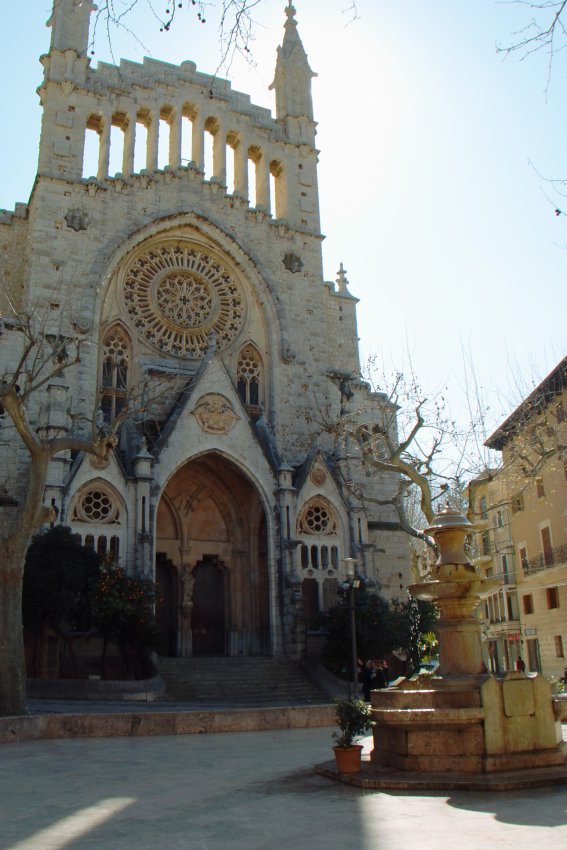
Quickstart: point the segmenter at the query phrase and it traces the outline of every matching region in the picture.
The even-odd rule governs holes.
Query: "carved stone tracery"
[[[81,496],[80,500],[76,503],[72,518],[74,522],[100,523],[109,524],[120,522],[120,517],[119,506],[108,491],[103,486],[98,486],[89,489]]]
[[[337,534],[337,525],[333,510],[327,500],[319,496],[310,500],[304,508],[300,515],[298,522],[298,532],[301,534],[322,535]]]
[[[208,350],[210,333],[216,334],[217,348],[221,350],[231,343],[241,329],[245,311],[245,302],[239,283],[220,261],[191,243],[172,240],[138,254],[130,263],[125,272],[123,287],[123,296],[126,309],[138,333],[159,351],[183,358],[201,358]]]

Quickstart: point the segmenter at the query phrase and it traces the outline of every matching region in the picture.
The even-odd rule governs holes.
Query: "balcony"
[[[547,569],[553,568],[567,563],[567,543],[560,546],[556,547],[527,560],[522,563],[522,568],[525,577],[530,576]]]

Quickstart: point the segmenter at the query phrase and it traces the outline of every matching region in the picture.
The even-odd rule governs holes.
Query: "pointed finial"
[[[286,7],[285,12],[289,20],[294,23],[296,22],[291,20],[296,16],[296,10],[294,6],[293,5],[292,0],[289,0],[288,6]]]
[[[342,294],[348,294],[348,289],[347,289],[349,281],[346,276],[346,271],[343,266],[343,264],[341,261],[340,267],[337,273],[337,277],[336,281],[338,288],[338,292]]]
[[[47,22],[47,26],[52,28],[51,41],[51,49],[62,50],[73,49],[80,55],[87,53],[88,45],[90,15],[98,9],[97,5],[91,0],[53,0],[53,6],[51,15]]]

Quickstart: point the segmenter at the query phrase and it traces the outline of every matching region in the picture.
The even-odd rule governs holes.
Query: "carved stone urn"
[[[433,523],[425,532],[433,537],[438,548],[439,555],[430,580],[409,586],[409,591],[414,597],[435,603],[440,613],[438,626],[439,636],[439,673],[445,678],[459,676],[477,676],[484,672],[480,638],[480,621],[473,615],[482,599],[495,591],[500,585],[500,581],[483,578],[471,563],[465,550],[466,540],[471,534],[474,528],[467,518],[457,511],[448,507],[435,517]]]

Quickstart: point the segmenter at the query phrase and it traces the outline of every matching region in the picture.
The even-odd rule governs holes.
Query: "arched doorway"
[[[177,605],[175,612],[176,647],[174,655],[257,655],[270,653],[270,637],[267,523],[263,505],[256,487],[234,464],[216,453],[211,452],[189,461],[177,470],[168,483],[158,505],[156,529],[158,561],[169,561],[174,565]]]

